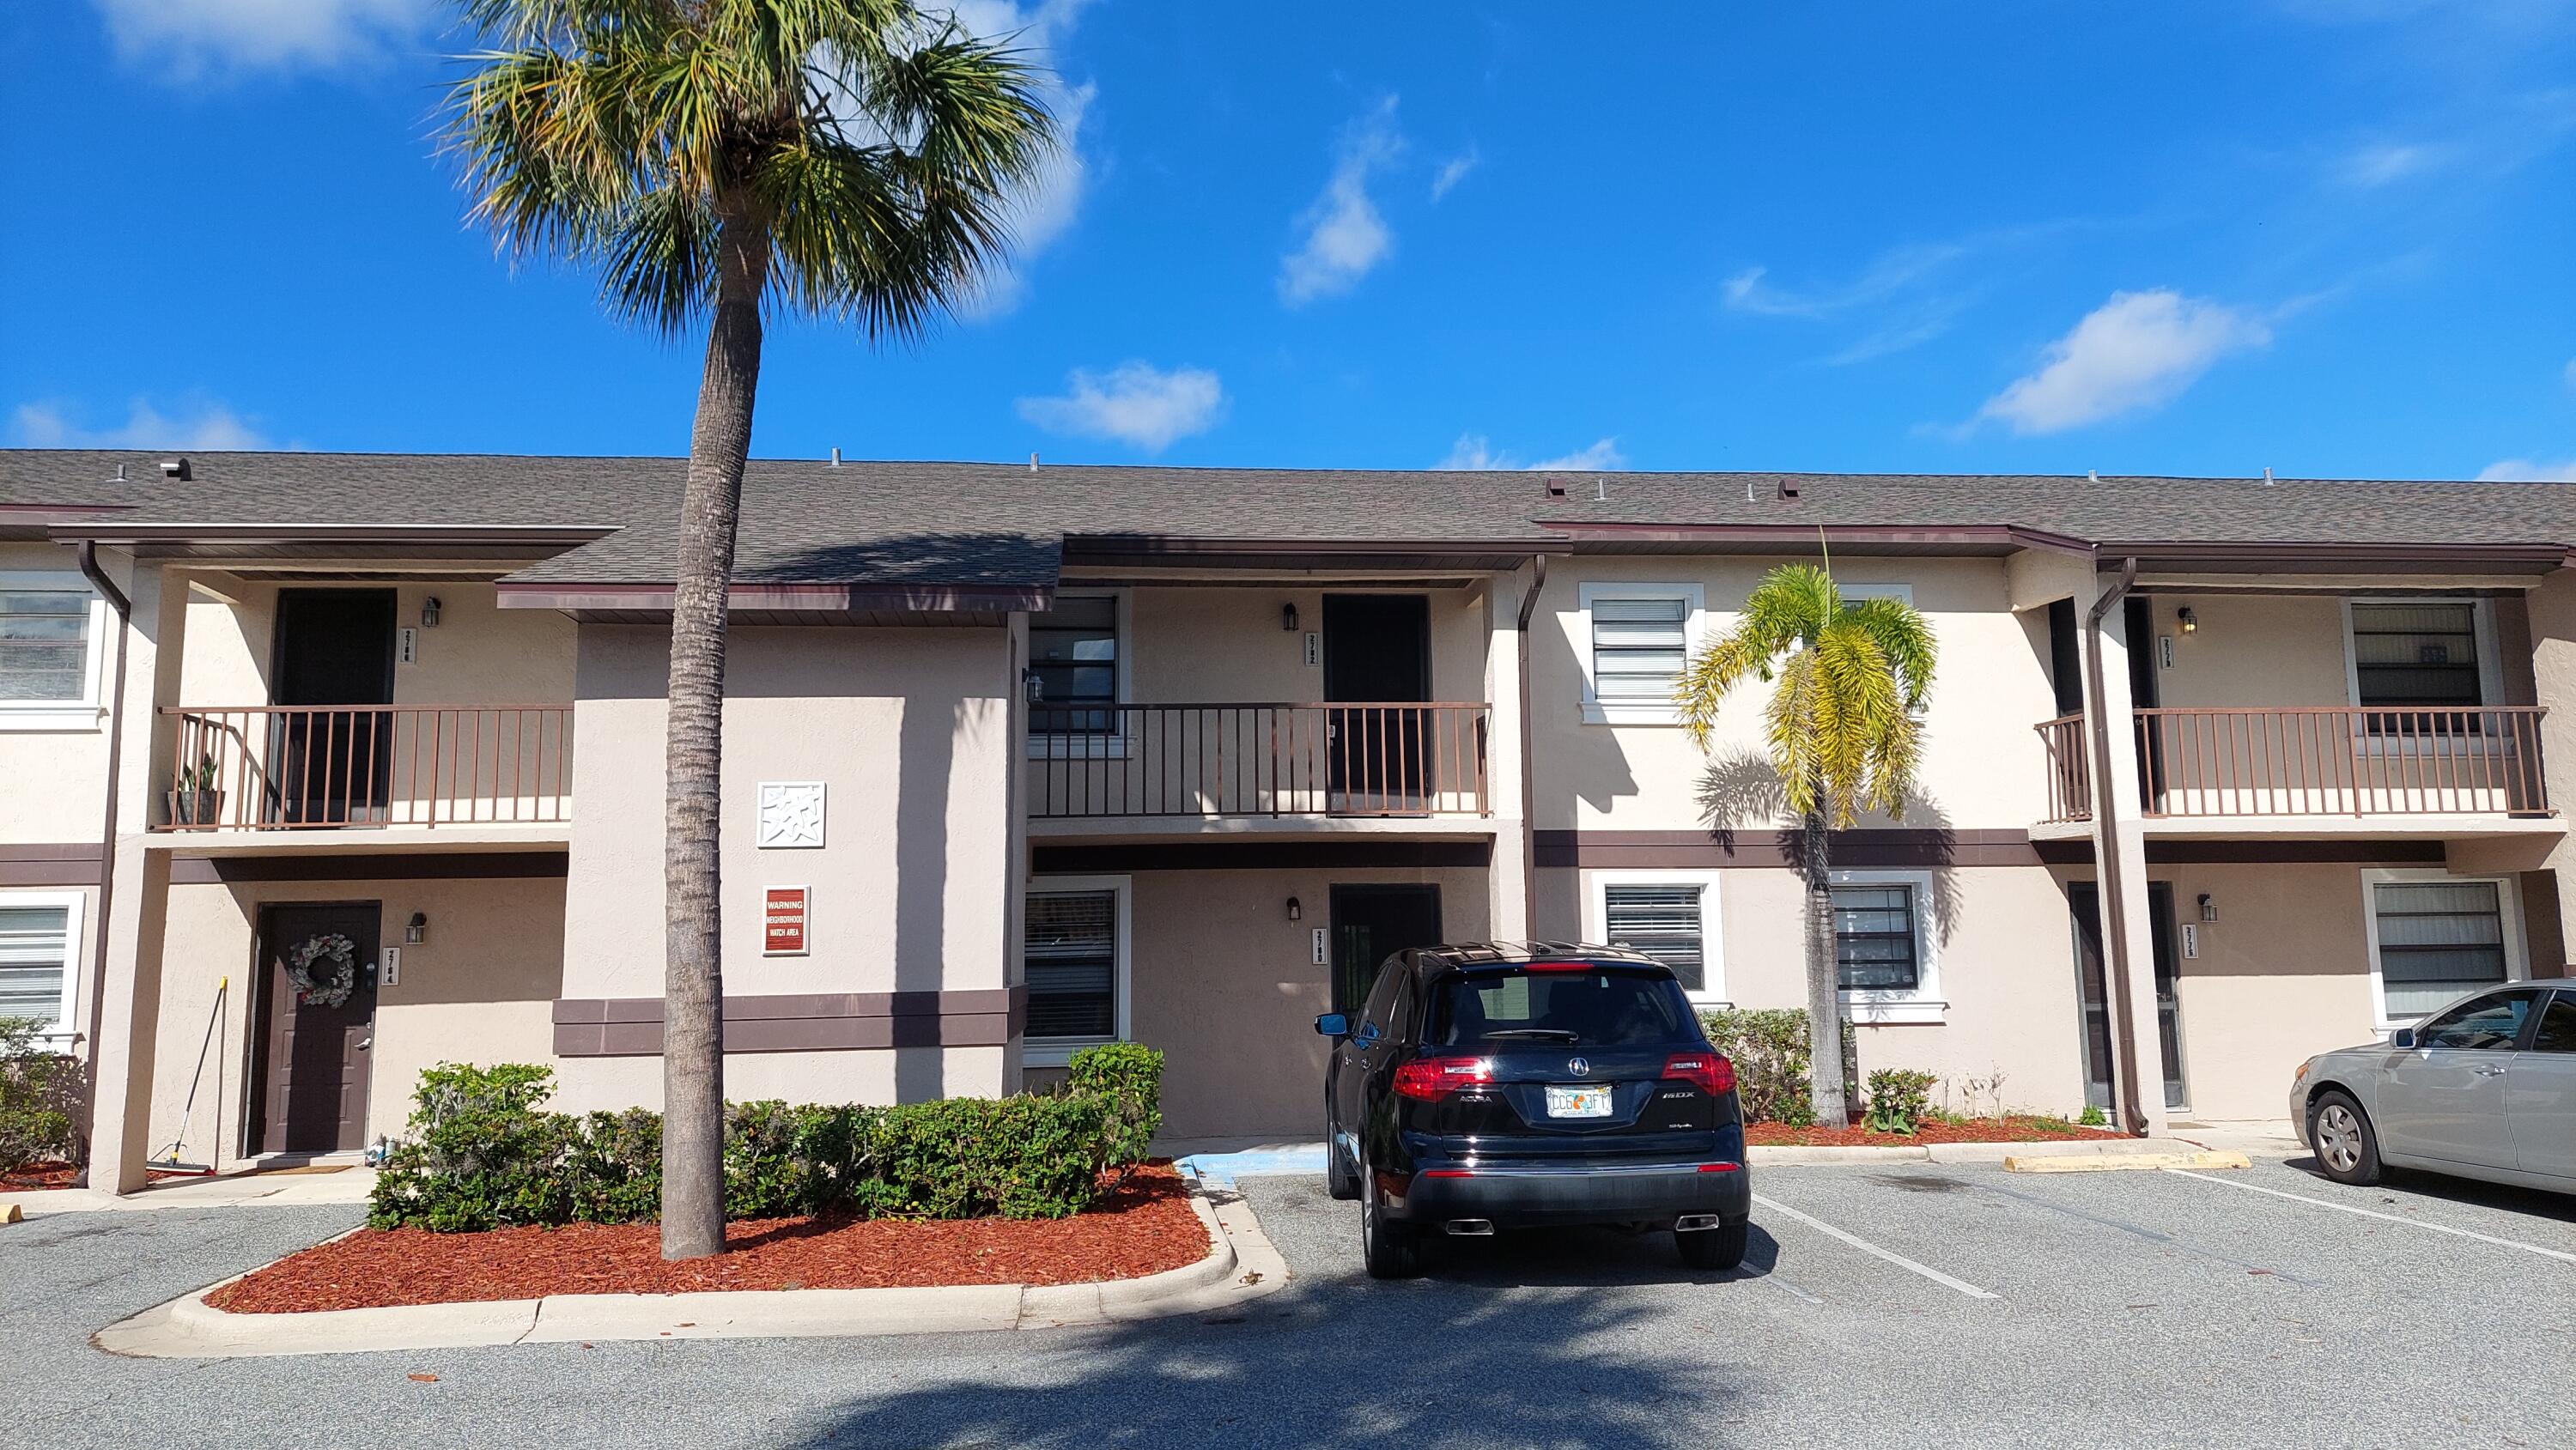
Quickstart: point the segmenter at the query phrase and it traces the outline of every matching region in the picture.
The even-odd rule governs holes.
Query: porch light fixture
[[[433,596],[425,599],[422,605],[420,615],[420,625],[425,628],[435,628],[439,624],[442,608],[441,600]]]
[[[2198,626],[2194,610],[2189,606],[2183,606],[2178,611],[2177,616],[2181,633],[2186,634],[2196,633]]]
[[[1302,920],[1302,905],[1299,898],[1292,896],[1286,900],[1286,916],[1289,921],[1296,922]]]
[[[1298,607],[1292,602],[1282,606],[1282,626],[1284,631],[1295,633],[1299,627]]]
[[[428,928],[428,919],[424,912],[414,912],[404,928],[404,941],[406,945],[425,945]]]
[[[2213,895],[2208,893],[2198,894],[2197,903],[2201,922],[2216,922],[2219,918]]]

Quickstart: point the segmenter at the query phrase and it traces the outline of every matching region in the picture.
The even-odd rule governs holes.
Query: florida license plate
[[[1550,1086],[1545,1089],[1548,1115],[1554,1118],[1593,1118],[1610,1116],[1612,1111],[1611,1090],[1608,1086]]]

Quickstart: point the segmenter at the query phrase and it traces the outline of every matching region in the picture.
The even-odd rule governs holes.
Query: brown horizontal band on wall
[[[179,857],[171,861],[171,884],[229,884],[246,882],[501,879],[561,879],[568,875],[568,852],[558,851],[249,856]]]
[[[1251,869],[1377,869],[1482,868],[1491,864],[1491,839],[1464,841],[1363,840],[1247,841],[1218,839],[1171,842],[1041,845],[1032,847],[1033,873],[1041,875],[1113,874],[1148,871]]]
[[[1533,858],[1538,867],[1681,869],[1776,868],[1790,866],[1796,833],[1776,830],[1690,831],[1541,830],[1534,833]],[[1830,833],[1830,851],[1836,868],[2037,866],[2042,860],[2026,830],[1861,829]]]
[[[2441,865],[2447,860],[2443,841],[2418,839],[2196,840],[2149,840],[2144,848],[2149,865],[2243,864]],[[2040,859],[2050,865],[2090,865],[2093,859],[2091,841],[2081,838],[2037,842]]]
[[[95,887],[102,881],[102,853],[97,842],[62,844],[0,844],[0,887]]]
[[[874,993],[727,996],[723,1005],[723,1049],[730,1053],[866,1050],[928,1046],[952,1047],[999,1046],[1022,1034],[1026,1001],[1025,987],[1003,989]],[[664,1003],[660,998],[558,999],[553,1008],[555,1054],[559,1057],[654,1056],[662,1051]]]

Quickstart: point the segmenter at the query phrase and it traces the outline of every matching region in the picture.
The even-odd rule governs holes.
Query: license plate
[[[1545,1089],[1548,1115],[1553,1118],[1593,1118],[1610,1116],[1612,1112],[1611,1089],[1607,1086],[1550,1086]]]

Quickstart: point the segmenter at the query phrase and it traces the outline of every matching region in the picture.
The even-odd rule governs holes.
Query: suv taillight
[[[1690,1082],[1712,1095],[1733,1091],[1736,1085],[1733,1065],[1724,1055],[1713,1053],[1678,1054],[1668,1058],[1661,1076],[1668,1080],[1681,1080]]]
[[[1396,1096],[1428,1101],[1437,1100],[1466,1086],[1490,1083],[1493,1079],[1492,1063],[1485,1058],[1421,1058],[1400,1063],[1394,1073],[1392,1086]]]

